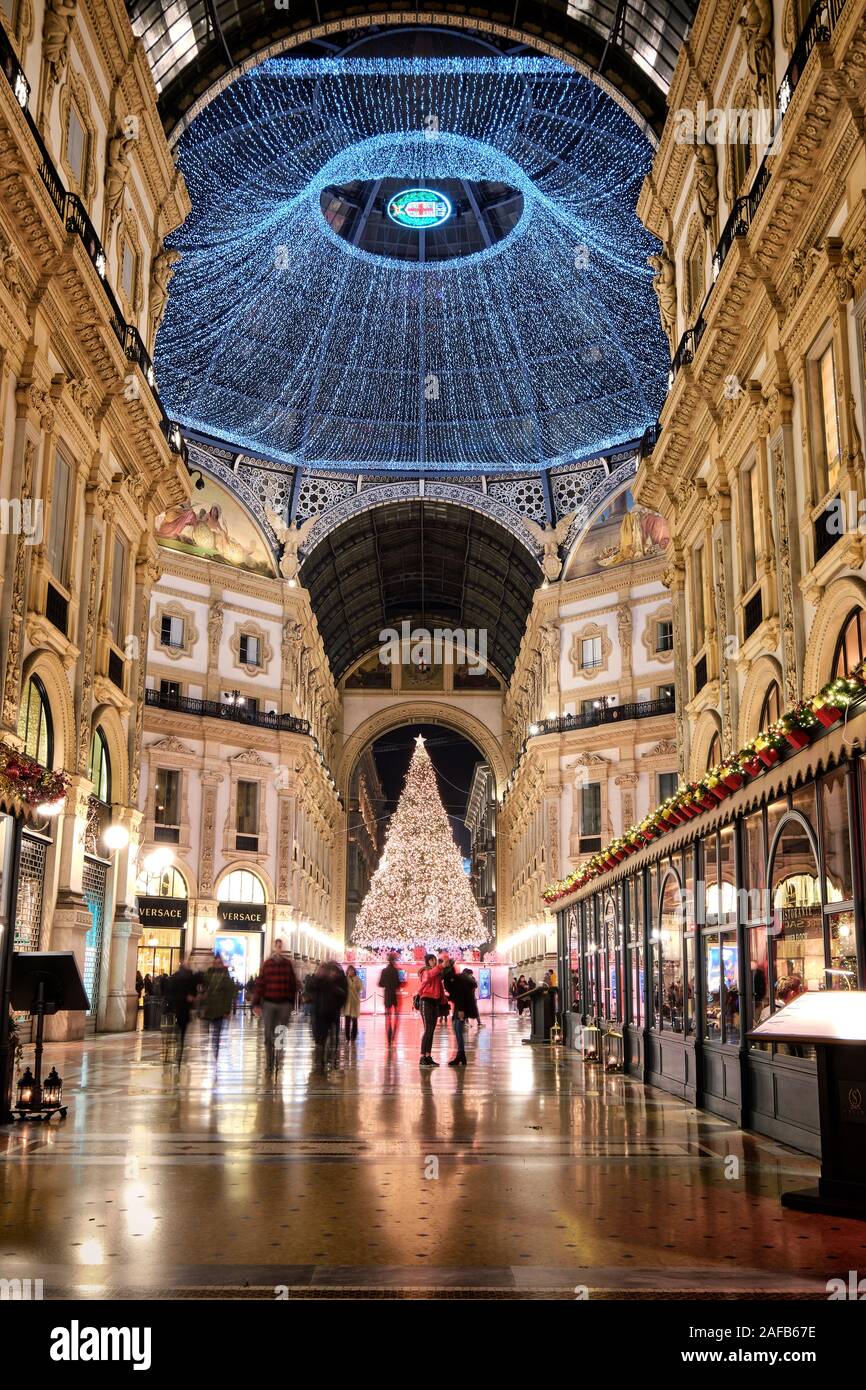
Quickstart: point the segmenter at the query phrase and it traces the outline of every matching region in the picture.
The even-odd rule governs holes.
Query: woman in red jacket
[[[428,953],[425,957],[425,968],[419,972],[419,1001],[424,1027],[421,1049],[420,1066],[425,1067],[434,1067],[440,1065],[432,1058],[431,1051],[444,994],[442,978],[444,967],[437,964],[437,956]]]

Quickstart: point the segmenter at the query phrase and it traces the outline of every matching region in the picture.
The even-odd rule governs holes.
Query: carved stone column
[[[130,804],[134,806],[138,803],[142,746],[150,605],[152,588],[159,576],[160,570],[153,552],[155,545],[145,533],[135,566],[135,590],[133,608],[133,627],[134,641],[127,645],[130,659],[129,690],[133,703],[128,726]]]
[[[670,592],[673,615],[674,643],[674,677],[676,709],[675,713],[678,755],[678,775],[681,782],[686,782],[690,751],[689,726],[685,716],[685,709],[690,697],[689,682],[689,668],[687,660],[685,585],[685,570],[680,549],[675,540],[670,548],[673,552],[670,566],[663,577],[663,582]]]
[[[790,707],[800,698],[805,648],[801,603],[794,601],[800,578],[799,547],[790,540],[798,535],[796,512],[796,491],[793,478],[794,459],[792,431],[789,420],[773,438],[770,445],[772,477],[771,482],[776,502],[776,557],[783,673],[784,677],[784,703]]]
[[[62,815],[56,821],[55,853],[58,889],[53,911],[50,915],[50,936],[45,949],[73,952],[82,976],[84,972],[85,939],[93,921],[83,895],[84,846],[92,786],[85,777],[73,776]],[[46,1019],[46,1036],[54,1040],[69,1040],[83,1037],[85,1020],[84,1012],[61,1012]]]
[[[208,616],[208,649],[207,672],[205,687],[205,698],[212,701],[219,701],[221,692],[220,663],[219,659],[224,620],[224,607],[220,596],[212,593]]]
[[[205,770],[201,773],[202,801],[199,864],[199,896],[206,898],[212,897],[214,889],[217,805],[218,787],[223,780],[223,774],[212,770]]]
[[[128,845],[116,854],[115,910],[109,945],[110,950],[107,997],[100,1011],[99,1027],[103,1031],[129,1031],[135,1029],[138,1003],[135,991],[135,976],[139,941],[141,934],[135,893],[137,860],[139,851],[142,813],[133,807],[114,808],[113,822],[124,826],[129,830],[130,838]]]
[[[633,628],[631,606],[626,602],[621,602],[617,609],[617,618],[618,638],[620,650],[621,671],[620,675],[623,703],[631,703],[634,699],[634,685],[632,655],[632,642]]]

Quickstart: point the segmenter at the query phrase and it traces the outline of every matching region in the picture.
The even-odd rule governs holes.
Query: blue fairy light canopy
[[[613,98],[564,64],[547,59],[270,60],[239,78],[198,116],[182,139],[178,158],[192,198],[192,213],[170,243],[181,253],[155,355],[160,390],[169,412],[188,428],[302,468],[486,473],[551,467],[635,441],[655,420],[666,388],[667,358],[646,258],[656,245],[639,223],[634,205],[652,153],[645,136]]]

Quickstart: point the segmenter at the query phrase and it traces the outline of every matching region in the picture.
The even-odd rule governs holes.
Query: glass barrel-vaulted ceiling
[[[304,41],[304,31],[328,26],[326,37],[316,37],[321,51],[334,52],[357,39],[366,19],[359,7],[336,0],[292,0],[289,5],[262,0],[126,0],[135,33],[141,38],[152,70],[167,128],[172,128],[199,96],[242,61],[277,44]],[[498,34],[486,29],[487,40],[513,48],[513,32],[525,32],[529,45],[537,33],[566,50],[591,71],[604,75],[658,131],[664,120],[664,101],[680,49],[693,18],[696,0],[513,0],[505,8],[512,34],[504,38],[502,5],[474,4],[467,23],[494,22]],[[414,26],[423,29],[427,15],[431,25],[448,6],[431,1],[415,6]],[[369,7],[372,20],[393,8],[395,25],[406,19],[397,0]],[[366,32],[378,32],[373,23]]]
[[[187,428],[299,467],[426,472],[540,469],[599,453],[640,437],[655,420],[666,387],[667,360],[646,256],[656,247],[635,216],[635,200],[652,155],[649,143],[625,110],[590,80],[551,58],[389,59],[270,60],[240,77],[197,116],[181,140],[179,158],[192,198],[192,214],[172,241],[181,254],[155,356],[160,388],[169,411]],[[405,230],[391,225],[385,204],[400,184],[448,194],[455,207],[450,226],[412,233],[418,253],[406,257]],[[495,222],[498,198],[508,203],[508,218]],[[468,234],[453,238],[454,220],[463,216]]]

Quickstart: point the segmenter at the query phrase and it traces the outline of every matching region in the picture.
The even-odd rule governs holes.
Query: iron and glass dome
[[[626,111],[590,80],[554,59],[486,57],[388,59],[271,59],[240,77],[197,115],[180,142],[179,161],[190,191],[193,211],[172,242],[181,255],[156,353],[157,374],[168,410],[185,428],[302,469],[480,473],[548,468],[637,440],[656,419],[666,385],[667,359],[646,259],[655,244],[640,225],[634,207],[652,147]],[[450,206],[449,217],[431,229],[400,224],[388,214],[396,195],[418,189]]]

